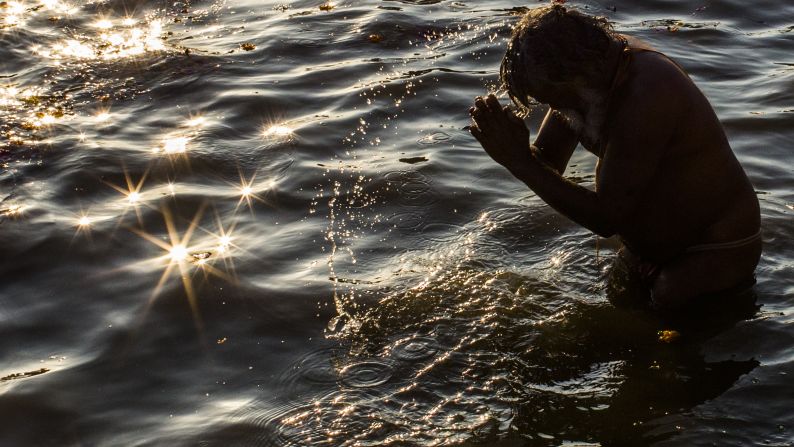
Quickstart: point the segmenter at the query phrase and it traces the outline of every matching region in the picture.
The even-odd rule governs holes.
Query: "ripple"
[[[334,363],[341,353],[335,348],[326,348],[311,352],[302,357],[285,370],[281,375],[279,379],[281,386],[289,391],[297,389],[307,388],[311,389],[324,388],[332,386],[337,382],[339,375]]]
[[[365,391],[334,391],[292,408],[288,411],[277,415],[270,414],[270,418],[259,421],[259,425],[264,427],[266,445],[299,446],[345,445],[345,442],[355,436],[360,437],[372,431],[377,425],[379,410],[372,396]]]
[[[395,358],[405,361],[413,361],[422,360],[436,355],[439,349],[436,340],[428,337],[407,337],[396,342],[392,348],[392,353]]]
[[[341,383],[346,386],[356,388],[369,388],[381,385],[389,381],[394,373],[394,367],[390,362],[377,359],[372,359],[346,366],[340,371]]]
[[[436,132],[429,135],[427,135],[419,139],[417,142],[422,145],[432,145],[437,144],[451,140],[451,136],[443,132]]]
[[[385,175],[386,180],[390,183],[396,184],[399,192],[399,203],[404,206],[415,207],[423,207],[431,205],[437,201],[438,194],[433,189],[431,179],[417,171],[393,171]]]
[[[456,240],[463,230],[463,227],[454,224],[440,223],[430,223],[421,227],[422,239],[431,242],[447,242]]]
[[[418,230],[423,225],[424,218],[419,212],[405,211],[392,214],[387,220],[397,229],[407,231]]]

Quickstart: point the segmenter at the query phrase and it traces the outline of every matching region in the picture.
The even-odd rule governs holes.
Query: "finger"
[[[479,107],[475,107],[471,112],[471,117],[476,121],[482,121],[485,117],[486,113],[484,109]]]
[[[469,127],[469,132],[480,142],[483,135],[481,129],[475,124],[474,124]]]
[[[502,108],[497,98],[493,94],[489,94],[485,100],[486,103],[489,108],[493,111],[502,111]]]
[[[504,106],[503,111],[510,121],[516,124],[520,124],[524,125],[524,120],[518,116],[516,114],[509,106]]]

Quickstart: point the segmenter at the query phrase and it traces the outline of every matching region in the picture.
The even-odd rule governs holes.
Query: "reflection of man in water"
[[[521,119],[491,95],[477,98],[470,111],[473,121],[471,132],[488,154],[559,212],[601,236],[618,235],[625,245],[625,256],[651,289],[655,306],[672,308],[698,296],[738,286],[751,280],[761,252],[759,205],[753,189],[732,151],[721,125],[707,100],[680,66],[664,55],[633,38],[615,33],[604,19],[595,18],[555,5],[531,10],[516,27],[501,66],[501,79],[514,103],[526,108],[532,98],[550,107],[533,143],[529,145],[529,132]],[[598,158],[595,192],[561,177],[578,142]]]

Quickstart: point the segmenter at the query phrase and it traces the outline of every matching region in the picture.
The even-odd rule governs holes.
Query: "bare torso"
[[[612,98],[613,104],[605,127],[607,136],[625,131],[619,118],[642,109],[652,126],[667,126],[671,131],[660,147],[664,151],[644,191],[638,192],[642,197],[616,231],[628,246],[638,255],[646,259],[663,262],[691,246],[700,244],[726,242],[743,238],[756,233],[760,223],[758,202],[752,187],[731,149],[720,122],[704,95],[683,71],[667,57],[655,51],[631,51],[625,82],[616,89]],[[674,113],[663,108],[658,109],[648,100],[647,85],[660,85],[666,87],[665,95],[676,95],[684,107]],[[606,159],[599,162],[596,179],[598,188],[620,180],[621,172],[602,169]],[[581,141],[590,152],[597,153],[599,149],[591,142]],[[631,39],[628,44],[636,48],[643,44]],[[611,147],[606,140],[606,151]]]

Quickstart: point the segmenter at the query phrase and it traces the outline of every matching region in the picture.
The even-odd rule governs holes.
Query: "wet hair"
[[[593,80],[602,78],[607,68],[607,55],[612,41],[618,38],[605,17],[593,17],[567,8],[560,4],[551,5],[530,10],[515,27],[500,68],[500,82],[516,105],[522,108],[528,108],[532,96],[528,90],[529,80],[533,78],[540,78],[551,84],[574,82],[579,79]]]

